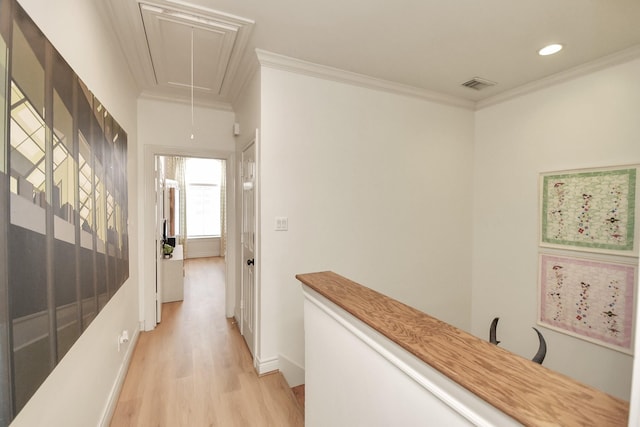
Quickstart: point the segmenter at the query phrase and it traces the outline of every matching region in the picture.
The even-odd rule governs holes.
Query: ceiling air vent
[[[497,83],[489,80],[477,77],[475,77],[470,80],[464,83],[461,85],[475,90],[481,90],[488,87],[496,85]]]

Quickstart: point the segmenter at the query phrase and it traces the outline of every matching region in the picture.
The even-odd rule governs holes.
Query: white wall
[[[471,187],[473,111],[264,67],[261,71],[261,255],[261,338],[258,357],[262,360],[280,357],[304,367],[303,299],[300,285],[293,276],[298,273],[331,270],[413,306],[464,329],[470,328]],[[275,216],[289,217],[289,231],[274,231]]]
[[[227,160],[227,187],[230,191],[227,201],[228,211],[228,234],[229,238],[227,264],[233,266],[235,262],[235,193],[234,180],[235,146],[233,135],[234,112],[201,107],[194,108],[194,140],[190,140],[191,128],[191,106],[186,104],[140,98],[138,102],[138,133],[139,147],[138,154],[139,192],[145,196],[140,198],[142,227],[140,239],[144,242],[142,260],[140,314],[146,331],[155,328],[155,259],[156,253],[154,232],[155,222],[153,167],[153,154],[204,157],[213,157]],[[235,270],[231,269],[227,273],[227,284],[235,285]]]
[[[191,120],[191,105],[183,103],[176,103],[145,98],[140,98],[138,102],[139,132],[145,139],[140,145],[153,145],[180,148],[231,151],[235,148],[233,134],[234,113],[230,110],[214,109],[195,105],[194,110],[194,122],[193,131],[195,138],[191,141],[190,136],[192,131]]]
[[[578,78],[478,111],[476,117],[474,172],[474,217],[472,325],[474,334],[488,339],[489,325],[493,317],[500,316],[498,332],[503,347],[530,358],[537,349],[537,338],[531,327],[536,324],[538,245],[538,178],[540,172],[589,167],[640,163],[640,78],[640,59]],[[582,340],[542,328],[548,344],[548,352],[544,365],[621,398],[628,399],[631,380],[632,357]]]
[[[260,127],[260,120],[261,116],[260,111],[260,70],[256,64],[256,69],[247,81],[240,94],[233,104],[233,109],[235,113],[235,120],[239,125],[240,134],[235,137],[236,146],[239,152],[255,138],[255,130]]]
[[[221,256],[220,251],[220,237],[210,237],[208,238],[196,238],[188,239],[188,254],[187,258],[217,257]]]
[[[256,63],[256,69],[252,76],[250,77],[237,100],[233,103],[233,107],[236,114],[236,122],[239,124],[240,134],[235,137],[236,147],[236,177],[239,177],[240,171],[240,163],[242,159],[242,152],[254,139],[256,135],[256,131],[260,126],[260,71]],[[235,273],[238,278],[234,297],[235,312],[233,313],[237,321],[240,322],[241,275],[241,271],[244,261],[241,256],[240,234],[241,215],[242,187],[238,184],[236,195],[237,204],[236,209],[236,222],[238,225],[238,235],[236,241],[237,255],[237,259],[242,261],[235,266]],[[255,269],[259,269],[260,266],[259,261]],[[258,276],[256,280],[260,280]]]
[[[136,166],[137,158],[137,140],[136,89],[112,32],[106,26],[94,3],[83,0],[62,0],[54,2],[46,0],[19,0],[19,2],[69,64],[125,130],[128,135],[130,277],[83,334],[19,414],[11,426],[49,426],[54,425],[95,426],[108,419],[112,393],[120,375],[124,375],[123,366],[130,344],[118,353],[116,337],[124,329],[128,329],[131,335],[138,329],[138,293],[137,184]]]

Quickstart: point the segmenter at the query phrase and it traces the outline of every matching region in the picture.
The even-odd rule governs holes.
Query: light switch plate
[[[276,217],[275,220],[275,230],[278,231],[287,231],[288,229],[288,218],[286,217]]]

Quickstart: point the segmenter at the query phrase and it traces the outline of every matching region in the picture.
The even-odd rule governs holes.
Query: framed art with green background
[[[638,165],[625,167],[561,172],[541,174],[541,246],[604,253],[613,253],[625,256],[636,256],[638,247],[635,238],[637,225],[635,221]]]

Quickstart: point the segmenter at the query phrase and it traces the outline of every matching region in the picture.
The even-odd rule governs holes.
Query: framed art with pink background
[[[542,253],[539,259],[539,324],[552,329],[630,354],[632,353],[635,284],[637,279],[637,264],[614,262]]]

